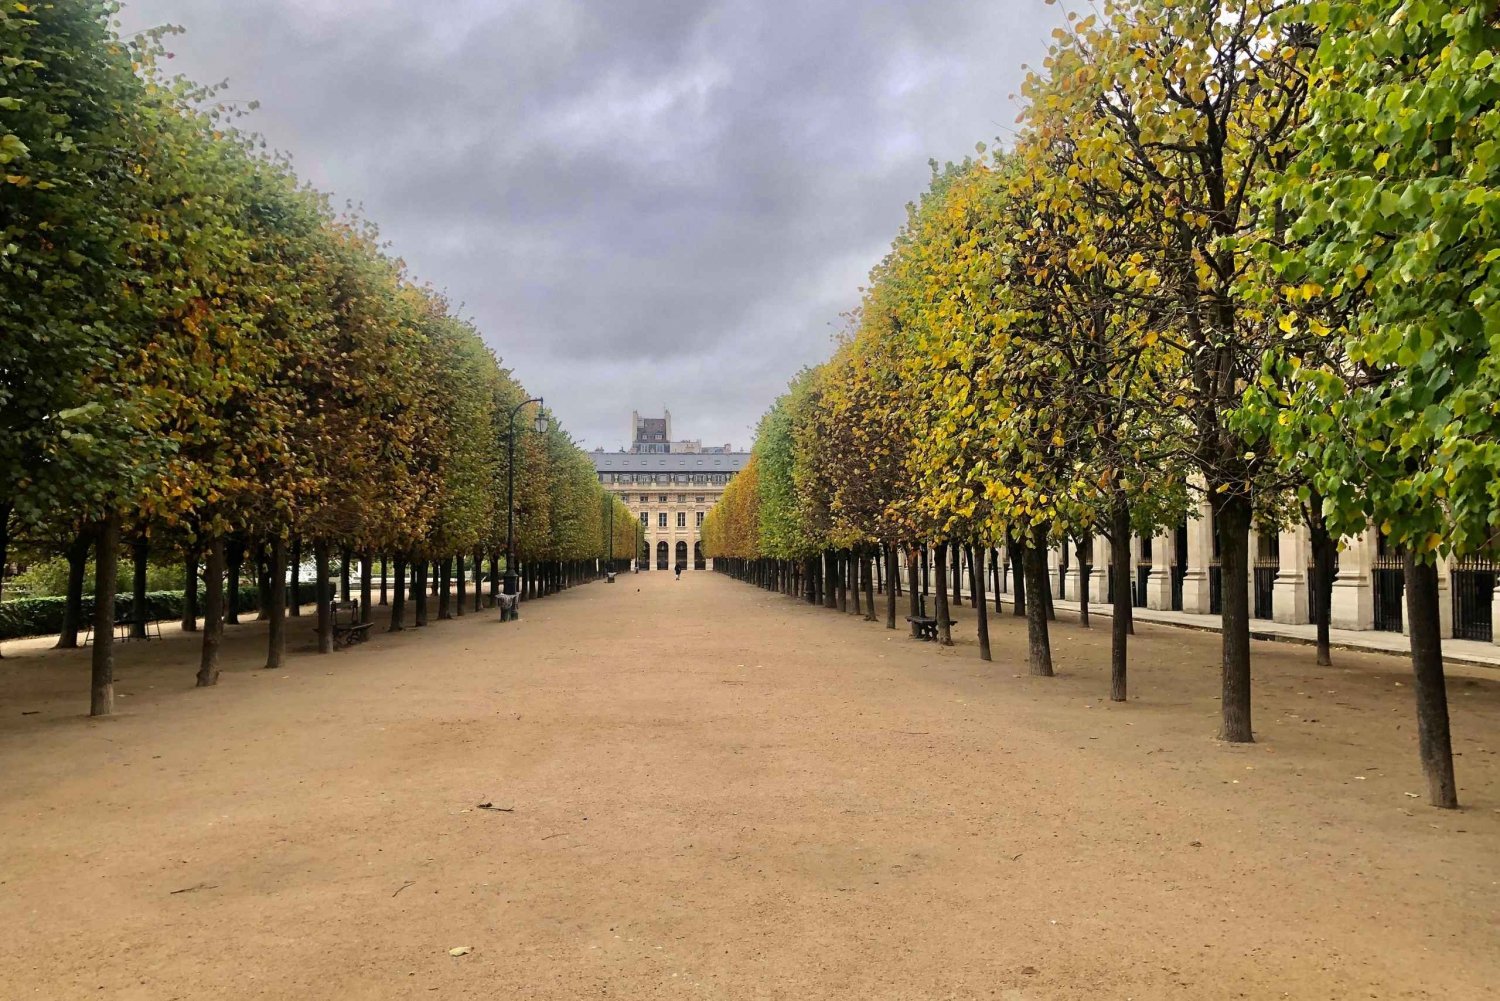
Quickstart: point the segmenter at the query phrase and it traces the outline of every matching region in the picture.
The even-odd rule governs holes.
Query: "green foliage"
[[[58,596],[66,594],[69,569],[67,560],[62,557],[52,557],[29,565],[26,570],[12,578],[7,585],[7,599],[12,593],[35,597]],[[147,589],[152,592],[169,591],[176,585],[181,585],[184,578],[184,568],[179,564],[164,564],[147,561]],[[93,567],[91,561],[85,568],[83,593],[91,594],[94,586]],[[121,573],[128,576],[132,572],[128,563],[122,562]]]
[[[1316,58],[1310,115],[1275,201],[1287,218],[1288,245],[1267,252],[1290,302],[1279,323],[1287,342],[1268,354],[1258,388],[1250,396],[1246,424],[1272,441],[1283,463],[1308,470],[1334,533],[1356,533],[1372,518],[1392,542],[1423,554],[1477,552],[1500,535],[1500,363],[1496,356],[1500,278],[1500,32],[1492,5],[1364,0],[1310,5],[1306,14],[1323,38]],[[1332,347],[1307,351],[1307,340]]]
[[[337,550],[406,552],[429,559],[501,547],[505,526],[507,417],[526,392],[443,296],[410,280],[402,264],[384,254],[372,225],[336,214],[254,135],[237,129],[237,111],[219,102],[217,91],[160,71],[162,29],[127,43],[114,36],[106,0],[45,1],[0,11],[0,428],[0,510],[14,509],[25,538],[54,541],[55,552],[88,523],[111,516],[171,547],[196,548],[234,533],[255,544],[290,535]],[[603,492],[585,456],[556,424],[546,436],[518,433],[516,503],[523,554],[529,559],[580,559],[604,555]]]
[[[66,602],[64,597],[31,597],[0,603],[0,640],[56,634],[62,629]],[[184,590],[147,591],[147,621],[170,621],[180,619],[183,613]],[[254,586],[242,585],[239,590],[241,612],[254,612],[260,608],[260,594]],[[133,594],[125,593],[116,596],[115,607],[117,620],[125,620],[133,616]],[[92,596],[86,595],[81,604],[80,631],[90,623],[94,606]],[[199,601],[202,608],[203,595],[200,589]]]

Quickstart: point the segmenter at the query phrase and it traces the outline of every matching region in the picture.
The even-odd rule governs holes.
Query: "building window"
[[[704,520],[704,512],[699,510],[696,514],[696,526],[701,528]]]
[[[664,529],[668,527],[667,516],[667,512],[660,512],[658,515],[658,527]]]
[[[677,528],[686,528],[686,512],[679,511],[677,514]]]
[[[639,503],[644,504],[649,502],[649,495],[643,494],[639,496]]]
[[[680,505],[686,503],[687,495],[683,494],[679,494],[677,497],[677,501]]]
[[[649,527],[649,512],[640,512],[640,519],[642,528]]]
[[[695,498],[695,502],[700,505],[705,503],[706,497],[700,495]]]
[[[666,504],[668,501],[667,495],[663,494],[659,496],[659,503]]]

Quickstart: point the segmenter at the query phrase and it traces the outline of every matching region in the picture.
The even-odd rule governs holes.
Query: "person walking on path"
[[[685,567],[684,563],[679,561],[675,565],[675,576],[676,580],[680,581],[681,575]]]

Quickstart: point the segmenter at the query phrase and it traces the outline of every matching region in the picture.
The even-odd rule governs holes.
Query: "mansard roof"
[[[597,472],[655,472],[678,473],[738,472],[749,462],[749,452],[711,453],[648,453],[594,452],[590,454]]]

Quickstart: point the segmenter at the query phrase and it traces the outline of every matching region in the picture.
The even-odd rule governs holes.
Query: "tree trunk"
[[[1415,679],[1420,757],[1428,788],[1430,805],[1455,810],[1458,805],[1451,742],[1442,650],[1437,566],[1433,563],[1421,562],[1409,550],[1405,557],[1405,585],[1411,655]]]
[[[268,571],[269,595],[262,594],[262,604],[268,611],[268,651],[266,669],[281,669],[285,663],[286,587],[287,542],[281,535],[277,534],[271,540]]]
[[[300,617],[303,598],[301,586],[300,571],[303,553],[300,537],[294,537],[292,541],[292,552],[290,576],[290,587],[289,591],[290,599],[289,611],[291,616]]]
[[[951,632],[947,586],[947,556],[950,545],[946,542],[938,542],[935,551],[935,573],[938,585],[935,594],[934,616],[937,621],[938,644],[945,646],[953,646]]]
[[[1087,532],[1076,540],[1079,590],[1079,625],[1083,628],[1090,628],[1090,599],[1091,557],[1093,549],[1093,535]]]
[[[1054,595],[1053,580],[1046,558],[1048,550],[1047,545],[1048,531],[1043,530],[1041,534],[1041,542],[1039,546],[1042,569],[1042,587],[1041,594],[1045,605],[1046,617],[1049,622],[1056,621],[1056,615],[1053,600]]]
[[[839,608],[839,594],[838,565],[836,555],[832,550],[825,550],[823,556],[824,578],[824,585],[823,594],[825,607],[831,609]]]
[[[143,532],[132,541],[133,571],[130,635],[133,639],[143,640],[147,638],[147,613],[146,604],[147,582],[147,559],[149,552],[149,543]]]
[[[436,563],[437,578],[438,608],[437,618],[441,621],[453,618],[452,608],[451,583],[453,566],[451,557],[446,557]]]
[[[499,566],[499,551],[492,551],[490,561],[490,577],[488,591],[488,600],[487,607],[492,608],[496,607],[501,581],[501,576]]]
[[[462,616],[466,613],[467,596],[466,557],[461,553],[454,557],[453,579],[455,594],[452,608],[454,616]]]
[[[394,561],[393,574],[395,583],[390,604],[390,617],[388,631],[393,632],[402,631],[404,627],[405,604],[407,592],[406,579],[406,561],[404,555],[397,555]]]
[[[227,566],[227,587],[226,620],[228,624],[239,624],[240,600],[240,579],[244,561],[245,543],[241,537],[233,536],[228,543],[226,552]]]
[[[91,663],[90,716],[103,716],[113,713],[114,694],[113,681],[113,658],[115,597],[117,589],[117,568],[119,537],[119,518],[113,515],[100,524],[97,534]]]
[[[66,549],[65,554],[69,568],[62,627],[57,644],[57,648],[72,649],[78,648],[78,633],[82,625],[82,601],[87,565],[92,539],[90,532],[86,529],[79,532]]]
[[[196,677],[196,687],[206,687],[216,685],[219,674],[219,655],[223,632],[224,614],[225,543],[222,537],[214,537],[206,549],[204,616],[200,667]]]
[[[1221,540],[1222,727],[1220,737],[1227,742],[1253,742],[1251,714],[1251,682],[1248,577],[1249,573],[1248,538],[1251,510],[1248,498],[1238,493],[1228,492],[1222,495],[1216,517]]]
[[[961,544],[955,542],[950,544],[950,551],[952,558],[952,601],[950,607],[955,608],[962,608],[963,602],[961,585],[962,581],[963,555]]]
[[[997,615],[1003,613],[1001,577],[1001,563],[1000,552],[997,547],[989,547],[989,554],[991,569],[991,576],[994,593],[994,609]]]
[[[346,602],[351,600],[351,570],[350,566],[353,556],[349,548],[344,548],[341,553],[340,585],[339,597]]]
[[[360,622],[363,626],[373,622],[371,609],[372,601],[372,569],[373,556],[367,552],[361,555],[360,564]]]
[[[977,617],[977,632],[980,660],[992,661],[988,623],[988,607],[985,593],[984,570],[982,563],[984,550],[976,542],[969,545],[970,562],[971,594]],[[976,567],[975,553],[981,554]]]
[[[472,611],[478,614],[482,609],[482,598],[483,594],[482,579],[483,555],[481,549],[477,548],[473,551],[473,604]]]
[[[1026,601],[1027,575],[1025,571],[1025,551],[1016,537],[1008,534],[1007,541],[1007,554],[1014,585],[1013,596],[1013,614],[1024,617],[1027,613]]]
[[[330,557],[328,544],[321,540],[314,540],[316,629],[318,654],[327,654],[333,652],[333,610],[329,599],[330,583]]]
[[[885,554],[883,560],[885,567],[886,624],[888,629],[894,630],[896,626],[896,606],[898,594],[896,586],[896,569],[898,565],[896,546],[891,543],[884,546]]]
[[[1316,663],[1320,666],[1331,666],[1330,613],[1335,560],[1337,555],[1337,541],[1329,533],[1322,514],[1322,498],[1315,490],[1310,497],[1308,508],[1308,525],[1313,558],[1312,579],[1308,584],[1315,597]]]
[[[976,579],[984,573],[982,550],[977,550],[981,554],[978,558],[978,566],[976,567],[976,547],[971,542],[966,548],[966,552],[970,583],[970,602],[971,608],[978,608],[978,600],[977,595],[983,590],[982,581],[976,583]]]
[[[415,626],[420,627],[428,626],[428,561],[424,559],[419,559],[416,565],[416,572],[417,582],[414,588],[415,598]]]
[[[270,575],[268,567],[269,555],[268,546],[262,541],[257,543],[254,549],[254,558],[256,569],[258,602],[257,621],[268,621],[270,616],[268,596],[270,592]]]
[[[388,553],[383,553],[379,556],[381,571],[379,604],[383,607],[388,606],[389,602],[388,591],[388,579],[392,569],[391,559]]]
[[[3,599],[4,568],[7,566],[10,518],[13,504],[8,501],[0,504],[0,599]]]
[[[875,593],[874,576],[874,557],[870,551],[865,550],[860,557],[861,572],[864,580],[865,605],[866,613],[864,618],[868,621],[875,621],[877,616],[874,598]]]
[[[1039,526],[1032,529],[1031,537],[1022,554],[1024,573],[1032,599],[1027,605],[1028,645],[1030,674],[1040,676],[1053,676],[1046,606],[1043,596],[1046,583],[1045,552],[1046,534],[1044,529]]]
[[[863,557],[850,550],[846,558],[846,562],[852,580],[850,613],[857,615],[862,615],[862,590],[864,586],[863,569]]]
[[[1111,572],[1113,579],[1113,593],[1111,635],[1111,701],[1124,702],[1128,698],[1127,683],[1128,647],[1130,624],[1127,613],[1130,606],[1130,571],[1129,567],[1130,521],[1128,499],[1122,490],[1116,490],[1112,499],[1110,518]]]
[[[909,612],[909,617],[919,617],[923,609],[919,579],[920,570],[919,563],[919,555],[917,547],[908,546],[907,553]],[[913,626],[913,635],[916,635],[915,626]]]
[[[198,627],[199,608],[198,597],[200,579],[199,568],[200,553],[198,548],[190,546],[185,557],[185,570],[183,612],[181,628],[184,632],[196,631]]]

